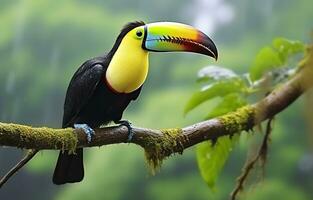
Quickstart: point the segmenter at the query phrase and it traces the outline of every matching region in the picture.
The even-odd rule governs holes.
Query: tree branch
[[[184,149],[188,148],[205,140],[215,140],[220,137],[226,135],[232,135],[241,131],[251,129],[256,125],[267,119],[271,118],[283,110],[291,104],[309,88],[313,86],[313,58],[312,47],[309,47],[308,53],[301,66],[299,72],[288,81],[276,89],[263,99],[252,105],[243,107],[234,112],[216,118],[191,125],[181,129],[179,128],[159,130],[135,127],[133,128],[134,134],[131,143],[139,145],[145,149],[147,158],[155,168],[159,165],[162,159],[174,153],[182,153]],[[85,134],[80,130],[75,130],[71,128],[62,129],[42,128],[35,128],[28,126],[13,124],[0,123],[0,145],[39,150],[46,149],[58,149],[74,151],[78,147],[89,147],[120,143],[127,143],[128,132],[127,128],[123,126],[115,127],[108,127],[95,129],[96,134],[93,138],[91,143],[87,142]]]

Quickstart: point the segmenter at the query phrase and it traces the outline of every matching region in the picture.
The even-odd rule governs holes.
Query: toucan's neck
[[[137,41],[134,41],[133,39],[126,36],[121,42],[119,46],[113,56],[110,62],[106,72],[106,80],[110,87],[115,91],[121,93],[130,93],[134,91],[140,87],[144,82],[147,76],[148,70],[148,52],[142,49],[140,45],[137,44]]]

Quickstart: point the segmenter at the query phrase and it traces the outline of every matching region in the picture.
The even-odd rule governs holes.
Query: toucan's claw
[[[74,124],[74,128],[77,129],[81,129],[85,132],[87,139],[88,143],[90,143],[92,139],[92,136],[95,135],[95,131],[90,127],[86,124]]]
[[[115,121],[115,123],[120,125],[122,126],[126,126],[128,130],[128,137],[127,142],[130,142],[131,141],[134,134],[133,128],[131,126],[131,122],[130,122],[127,120],[118,120],[120,121]]]

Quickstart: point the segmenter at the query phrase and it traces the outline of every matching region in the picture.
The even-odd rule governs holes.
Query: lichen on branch
[[[29,126],[10,123],[9,124],[0,122],[0,143],[9,146],[15,146],[20,148],[31,149],[41,149],[42,146],[49,146],[53,149],[57,149],[74,151],[76,148],[78,140],[77,136],[72,128],[60,129],[47,128],[47,127],[36,128]]]
[[[154,174],[156,170],[158,170],[160,167],[164,158],[172,154],[173,153],[177,152],[176,148],[181,150],[177,153],[182,153],[184,149],[182,142],[177,138],[184,137],[182,133],[183,132],[181,128],[172,128],[170,129],[162,129],[161,132],[163,135],[163,137],[147,137],[144,148],[145,150],[145,154],[146,160],[150,169],[151,173]]]
[[[253,121],[255,117],[255,107],[250,105],[249,105],[238,109],[234,112],[229,113],[222,116],[218,118],[221,123],[225,128],[227,131],[235,133],[239,131],[245,130],[249,130],[250,129],[254,126],[254,122]]]

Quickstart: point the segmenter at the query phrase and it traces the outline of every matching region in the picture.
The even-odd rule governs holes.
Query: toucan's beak
[[[143,48],[149,51],[165,52],[176,51],[180,51],[193,52],[202,54],[207,55],[216,59],[218,58],[218,52],[216,47],[212,40],[208,36],[202,32],[191,26],[179,23],[167,22],[157,22],[155,23],[146,24],[144,27],[145,32],[144,36],[144,40],[142,44]]]

